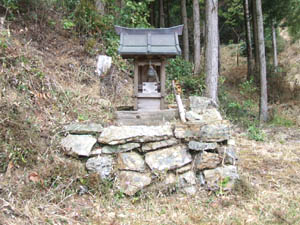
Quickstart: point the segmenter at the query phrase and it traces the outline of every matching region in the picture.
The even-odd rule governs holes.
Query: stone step
[[[118,126],[122,126],[141,125],[162,125],[162,123],[173,121],[179,118],[178,110],[176,109],[166,109],[168,110],[147,111],[117,111],[116,114],[116,122]]]

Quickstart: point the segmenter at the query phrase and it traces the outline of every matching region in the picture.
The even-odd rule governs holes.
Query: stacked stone
[[[230,137],[230,124],[224,121],[211,100],[203,97],[190,97],[190,111],[186,113],[188,122],[184,124],[173,124],[158,126],[112,126],[104,128],[95,124],[92,125],[93,129],[79,129],[80,125],[72,125],[65,128],[65,132],[71,133],[61,141],[62,145],[68,154],[89,157],[86,163],[87,170],[98,173],[101,179],[114,179],[118,188],[128,195],[133,195],[140,190],[155,187],[163,189],[171,186],[176,187],[189,194],[195,194],[199,187],[218,188],[222,180],[227,179],[226,184],[229,188],[238,177],[237,170],[235,163],[237,159],[235,153],[234,144]],[[96,140],[95,134],[99,135]]]

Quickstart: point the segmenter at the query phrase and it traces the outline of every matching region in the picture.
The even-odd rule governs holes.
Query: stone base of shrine
[[[116,115],[116,122],[118,126],[122,126],[127,125],[127,126],[134,125],[161,125],[167,122],[171,122],[179,118],[178,110],[176,109],[166,109],[168,110],[147,111],[117,111],[115,117]]]

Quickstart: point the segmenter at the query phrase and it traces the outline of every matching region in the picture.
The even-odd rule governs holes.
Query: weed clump
[[[249,199],[253,198],[255,194],[255,190],[247,180],[243,177],[239,178],[241,179],[236,180],[233,190],[233,193],[237,194],[247,199]]]

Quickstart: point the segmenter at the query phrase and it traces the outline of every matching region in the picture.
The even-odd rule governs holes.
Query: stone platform
[[[64,132],[68,135],[62,139],[61,144],[66,154],[87,157],[86,167],[89,172],[98,173],[100,178],[113,181],[116,188],[128,195],[133,195],[139,191],[155,190],[166,191],[171,187],[189,194],[195,194],[199,189],[204,188],[210,190],[229,190],[234,184],[235,180],[239,178],[236,163],[237,159],[234,142],[231,137],[231,126],[229,122],[223,119],[214,105],[209,99],[201,97],[190,97],[191,110],[186,115],[188,122],[184,123],[175,120],[176,111],[167,111],[167,115],[175,119],[163,123],[166,118],[163,113],[157,116],[157,112],[137,113],[122,114],[123,118],[118,120],[124,124],[117,126],[111,126],[103,128],[95,125],[91,126],[93,132],[88,132],[88,127],[80,125],[66,126]],[[161,123],[153,125],[152,121]]]
[[[117,111],[115,117],[116,115],[116,123],[118,126],[129,125],[159,125],[166,122],[171,121],[169,122],[174,121],[179,118],[178,110],[176,109],[166,109],[168,110],[147,111]]]

